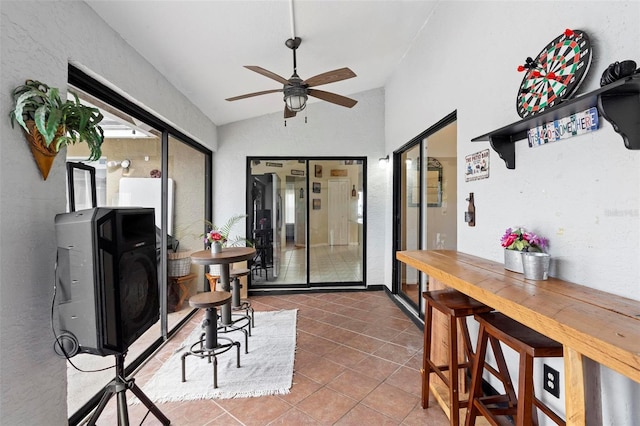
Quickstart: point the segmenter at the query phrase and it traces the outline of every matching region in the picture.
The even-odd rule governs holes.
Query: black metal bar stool
[[[558,425],[566,425],[564,421],[547,406],[535,397],[533,382],[533,359],[537,357],[563,357],[563,348],[561,344],[525,326],[501,313],[493,312],[474,315],[475,319],[480,323],[480,327],[475,360],[472,373],[472,380],[469,396],[470,400],[465,425],[469,426],[474,425],[477,416],[484,416],[492,425],[498,425],[498,416],[515,416],[515,424],[521,426],[538,425],[535,407],[539,409]],[[510,380],[503,382],[506,394],[494,396],[483,396],[481,386],[483,369],[487,366],[485,359],[488,342],[490,342],[496,358],[503,358],[500,342],[504,343],[519,353],[520,359],[519,366],[518,395],[516,400],[514,388]]]
[[[472,366],[474,356],[465,317],[489,311],[493,309],[458,291],[449,289],[424,292],[423,296],[426,301],[423,360],[422,377],[422,408],[428,408],[430,377],[431,372],[436,373],[448,387],[450,412],[449,416],[451,425],[459,425],[459,409],[467,406],[467,400],[460,401],[458,373],[460,369],[466,369]],[[446,315],[448,320],[448,331],[449,353],[447,365],[437,365],[431,358],[431,354],[433,326],[433,312],[434,308]],[[459,362],[458,337],[458,323],[463,337],[463,351],[467,361]],[[449,372],[448,376],[444,374],[447,370]]]
[[[251,333],[251,327],[255,324],[252,324],[252,318],[248,315],[237,316],[233,320],[233,315],[230,324],[224,324],[220,323],[218,327],[218,333],[229,333],[235,331],[240,331],[244,334],[245,340],[245,353],[248,353],[248,337]],[[209,282],[211,291],[216,291],[217,284],[221,276],[219,276],[207,273],[205,275]],[[232,274],[233,270],[230,270],[230,278],[234,278],[230,284],[233,288],[235,279]],[[232,298],[232,311],[233,307],[234,294],[232,290],[230,294]],[[239,298],[239,287],[237,297]]]
[[[190,355],[196,356],[200,358],[206,358],[210,361],[213,357],[213,382],[214,388],[217,388],[217,360],[216,356],[229,350],[235,346],[237,349],[237,368],[240,368],[240,343],[224,337],[217,336],[217,307],[225,304],[231,299],[231,293],[213,291],[198,294],[189,299],[189,305],[196,308],[205,309],[205,318],[202,324],[204,332],[199,341],[191,345],[190,349],[181,356],[182,368],[182,382],[186,382],[185,365],[186,357]],[[220,344],[219,339],[227,340],[229,343]]]
[[[249,327],[249,335],[251,335],[251,328],[255,326],[254,311],[249,300],[245,299],[241,299],[241,291],[242,285],[240,282],[241,277],[249,275],[251,271],[245,268],[240,268],[236,269],[231,269],[230,273],[232,292],[232,301],[231,305],[232,311],[244,311],[246,316],[251,316],[251,324]]]

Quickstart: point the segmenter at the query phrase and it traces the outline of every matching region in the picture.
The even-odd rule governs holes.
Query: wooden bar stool
[[[469,396],[470,400],[465,425],[474,425],[478,415],[483,416],[493,425],[498,425],[498,416],[515,416],[515,424],[521,426],[538,425],[535,408],[537,407],[558,425],[566,425],[563,420],[547,406],[535,397],[533,383],[533,359],[537,357],[563,357],[563,348],[561,344],[523,325],[501,313],[493,312],[474,315],[475,319],[480,323],[480,327],[475,360],[472,373],[472,381]],[[506,394],[502,395],[484,397],[481,390],[482,376],[482,371],[486,367],[485,358],[488,342],[490,342],[496,358],[504,359],[500,345],[501,341],[519,353],[520,359],[519,366],[518,395],[516,401],[514,388],[510,380],[504,382]]]
[[[206,277],[209,283],[210,289],[210,291],[216,291],[216,288],[218,281],[220,278],[219,276],[210,274],[211,273],[205,273],[205,277]]]
[[[459,382],[459,370],[472,367],[474,356],[466,322],[466,317],[476,314],[491,311],[491,308],[455,290],[437,290],[423,293],[426,304],[424,335],[423,366],[422,371],[422,408],[428,408],[430,384],[430,373],[434,372],[439,376],[448,388],[449,398],[449,416],[451,425],[459,425],[459,409],[467,406],[467,400],[460,401]],[[446,315],[448,320],[448,333],[449,353],[447,365],[437,365],[431,358],[431,348],[433,329],[433,312],[434,308]],[[459,363],[458,336],[458,323],[462,334],[463,344],[463,353],[466,359]],[[444,373],[448,371],[448,376]]]

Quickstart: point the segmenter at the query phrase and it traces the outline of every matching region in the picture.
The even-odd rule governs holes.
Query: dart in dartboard
[[[519,88],[516,103],[517,113],[523,118],[536,114],[572,96],[584,79],[589,68],[591,60],[591,47],[587,34],[579,30],[566,29],[563,33],[550,42],[535,58],[528,57],[524,64],[518,65],[518,71],[526,73]]]

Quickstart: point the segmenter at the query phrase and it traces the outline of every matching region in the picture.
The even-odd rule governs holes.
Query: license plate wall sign
[[[528,131],[528,141],[529,147],[534,147],[564,139],[584,134],[598,129],[599,123],[597,107],[592,107],[590,109],[556,120],[545,123]]]

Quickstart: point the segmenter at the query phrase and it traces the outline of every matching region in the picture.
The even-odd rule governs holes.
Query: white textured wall
[[[216,128],[154,69],[103,22],[84,2],[74,1],[13,2],[3,0],[0,4],[1,65],[0,100],[0,308],[0,423],[10,425],[67,424],[66,395],[66,362],[54,356],[52,333],[50,327],[50,307],[53,290],[53,272],[56,246],[54,230],[54,216],[65,211],[65,183],[64,152],[56,159],[47,181],[42,180],[20,129],[11,129],[8,118],[11,105],[11,91],[26,79],[36,79],[64,90],[67,84],[67,63],[72,62],[104,81],[125,91],[139,103],[213,148],[216,142]]]
[[[231,215],[246,212],[246,156],[364,156],[368,157],[367,184],[367,285],[388,284],[388,280],[383,280],[383,252],[391,250],[380,236],[385,226],[384,215],[385,206],[390,202],[390,193],[387,184],[387,171],[378,167],[378,158],[384,156],[384,93],[381,88],[349,96],[359,101],[351,110],[324,102],[314,102],[295,118],[288,120],[285,128],[281,112],[221,126],[218,130],[218,150],[215,155],[214,180],[214,221],[222,223]],[[304,122],[305,112],[309,122]]]
[[[591,38],[594,54],[590,73],[579,92],[598,89],[601,72],[615,60],[633,59],[640,63],[640,3],[636,2],[441,2],[425,29],[386,86],[385,125],[387,151],[395,149],[454,110],[458,111],[458,250],[482,257],[503,262],[499,238],[508,226],[523,225],[551,239],[550,253],[556,262],[554,274],[563,279],[640,300],[640,196],[640,151],[627,151],[621,138],[604,119],[601,129],[593,133],[533,149],[528,148],[525,141],[516,142],[516,170],[508,170],[495,152],[491,151],[490,179],[466,183],[463,174],[464,156],[488,147],[488,143],[471,143],[470,139],[518,120],[514,99],[523,76],[515,69],[528,56],[534,57],[545,45],[568,27],[585,31]],[[589,395],[590,422],[614,425],[631,425],[640,418],[640,386],[610,370],[590,365],[589,373],[593,382],[602,381],[602,399]],[[470,191],[475,193],[476,226],[472,228],[463,223],[464,198]],[[391,279],[391,261],[386,258],[385,278]],[[390,224],[392,219],[388,210],[385,223]],[[552,365],[562,370],[561,362]],[[554,402],[562,408],[563,400]]]

